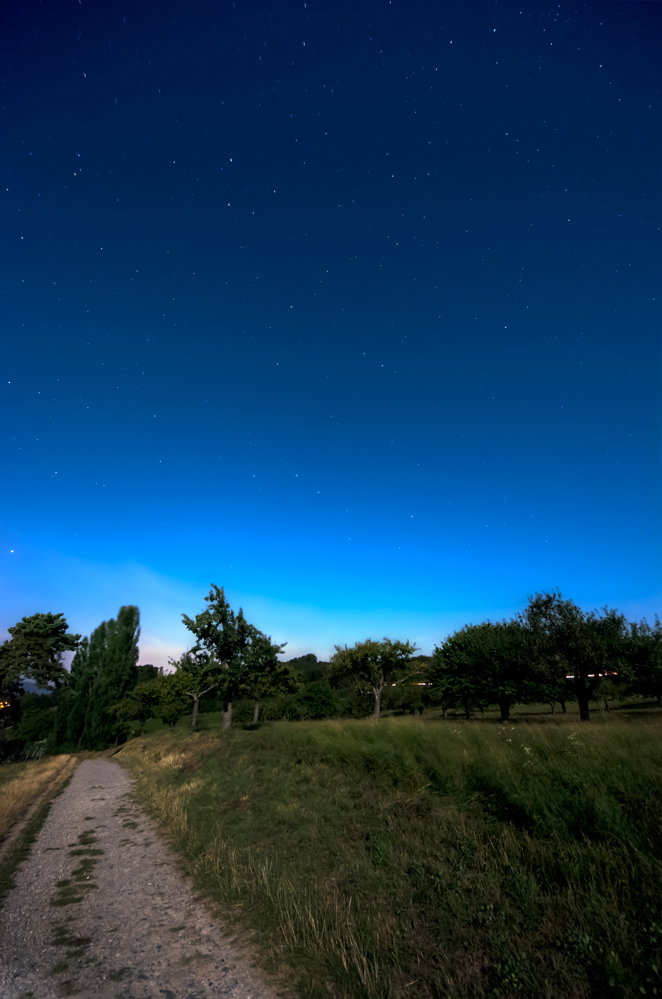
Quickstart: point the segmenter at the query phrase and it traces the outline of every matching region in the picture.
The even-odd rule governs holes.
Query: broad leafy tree
[[[277,658],[287,644],[273,645],[271,638],[255,630],[242,655],[244,670],[243,693],[254,700],[254,710],[253,723],[257,724],[259,717],[260,703],[265,696],[294,693],[304,685],[298,672],[286,663],[282,662]]]
[[[55,708],[52,694],[28,693],[21,698],[20,709],[20,719],[12,736],[20,742],[25,743],[36,742],[48,739],[52,736]]]
[[[78,646],[81,636],[69,633],[67,622],[63,614],[40,613],[26,617],[8,630],[12,637],[0,646],[0,718],[3,722],[16,723],[20,714],[19,699],[24,692],[23,679],[32,679],[40,686],[47,687],[52,683],[57,689],[67,680],[68,674],[62,663],[64,651],[74,651]]]
[[[329,662],[319,661],[314,653],[309,653],[304,655],[288,660],[287,665],[291,668],[296,670],[301,676],[305,684],[319,680],[327,679],[329,670]]]
[[[46,687],[53,683],[57,687],[69,676],[62,662],[64,652],[76,650],[82,636],[69,633],[67,622],[63,614],[38,613],[28,617],[23,617],[21,621],[8,629],[12,639],[2,644],[0,656],[1,681],[7,683],[19,683],[23,677],[34,680],[39,686]]]
[[[140,723],[142,728],[149,717],[157,716],[157,709],[162,702],[165,678],[161,672],[152,679],[140,681],[129,696],[133,704],[134,710],[134,716]]]
[[[567,688],[578,699],[581,721],[590,721],[589,702],[594,696],[603,678],[618,675],[629,676],[628,657],[628,629],[626,619],[615,610],[604,609],[602,613],[584,612],[570,600],[564,600],[560,592],[538,594],[529,598],[528,606],[519,619],[531,638],[537,655],[544,663],[547,682],[559,683],[564,681]]]
[[[353,647],[343,646],[335,646],[336,651],[331,659],[329,677],[332,683],[338,684],[348,680],[357,687],[370,690],[374,699],[373,717],[379,718],[383,691],[386,684],[403,680],[403,671],[416,650],[416,646],[408,642],[395,641],[385,638],[380,642],[369,639],[363,642],[357,642]]]
[[[648,697],[654,697],[657,701],[658,706],[662,708],[662,622],[656,617],[653,627],[644,618],[641,622],[631,624],[628,645],[628,659],[632,675],[632,688],[635,693]]]
[[[149,686],[154,686],[150,696],[156,697],[152,713],[156,718],[161,718],[165,725],[172,727],[189,712],[190,702],[184,689],[187,685],[185,679],[176,672],[165,675],[154,681],[150,681]],[[140,685],[144,689],[148,684]]]
[[[440,700],[451,704],[460,703],[468,717],[473,706],[481,708],[494,703],[499,705],[502,721],[508,720],[513,703],[533,700],[537,678],[532,643],[527,632],[517,621],[494,623],[488,621],[479,625],[468,625],[450,637],[434,651],[433,662],[427,671]]]
[[[222,668],[215,658],[202,651],[197,654],[187,651],[177,660],[169,659],[170,665],[175,669],[181,692],[192,700],[192,729],[196,728],[200,698],[215,689],[223,680],[224,676]]]
[[[229,728],[232,720],[232,703],[241,695],[245,677],[244,653],[258,631],[246,621],[241,607],[236,615],[225,598],[224,589],[212,584],[209,595],[204,598],[208,606],[194,618],[182,615],[183,622],[197,640],[190,653],[199,664],[199,670],[206,669],[210,687],[215,686],[224,703],[223,728]]]

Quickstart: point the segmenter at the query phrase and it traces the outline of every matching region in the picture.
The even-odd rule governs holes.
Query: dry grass
[[[2,804],[0,811],[0,841],[4,838],[29,807],[52,783],[65,764],[70,759],[70,755],[65,754],[54,757],[47,757],[38,761],[19,764],[7,764],[2,768],[4,781],[1,786]],[[18,773],[14,774],[11,769],[15,767]]]

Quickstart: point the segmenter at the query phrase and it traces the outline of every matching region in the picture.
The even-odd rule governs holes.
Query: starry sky
[[[3,7],[0,52],[2,95],[0,284],[3,343],[0,394],[4,482],[0,507],[1,629],[36,611],[65,612],[72,629],[85,634],[130,602],[142,612],[141,659],[163,665],[191,641],[180,615],[199,613],[211,582],[224,586],[233,606],[295,654],[329,655],[334,644],[387,636],[415,641],[425,653],[463,623],[513,615],[533,592],[556,587],[587,609],[615,605],[632,619],[661,612],[660,309],[662,4],[650,2],[525,3],[499,0],[412,4],[399,0],[205,0],[24,2]]]

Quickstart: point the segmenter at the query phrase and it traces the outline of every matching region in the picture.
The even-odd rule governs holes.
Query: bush
[[[300,708],[301,718],[305,720],[316,720],[335,717],[338,713],[338,701],[336,693],[331,688],[327,679],[319,679],[308,684],[295,696]]]
[[[22,743],[39,742],[50,737],[53,731],[55,711],[54,704],[49,694],[41,694],[29,693],[20,698],[20,718],[12,733],[15,739]]]

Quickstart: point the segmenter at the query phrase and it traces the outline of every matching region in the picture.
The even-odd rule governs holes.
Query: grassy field
[[[373,998],[482,996],[589,997],[662,995],[662,729],[658,715],[626,722],[613,718],[582,727],[571,722],[509,725],[417,721],[278,723],[252,731],[162,730],[131,740],[116,758],[135,772],[141,796],[182,853],[199,886],[241,925],[252,928],[267,963],[293,980],[300,995]]]
[[[655,701],[639,697],[632,697],[622,701],[612,701],[606,708],[603,699],[591,702],[591,715],[594,720],[612,720],[616,714],[622,720],[635,719],[639,716],[657,715],[662,723],[662,710],[658,708]],[[560,724],[566,722],[579,722],[579,707],[576,701],[569,701],[564,714],[558,704],[553,713],[549,704],[515,704],[511,711],[511,721],[515,724],[528,722]],[[441,708],[425,709],[421,717],[417,712],[415,717],[428,721],[450,721],[465,722],[464,711],[451,709],[444,720]],[[133,735],[152,733],[167,728],[160,718],[150,718],[143,724],[136,722],[132,723]],[[198,716],[198,729],[221,727],[222,713],[203,710]],[[475,711],[472,717],[474,721],[500,723],[500,713],[497,706],[492,706],[481,712]],[[412,716],[401,711],[385,709],[381,714],[381,719],[401,719]],[[188,714],[177,722],[176,728],[191,730],[191,716]],[[242,714],[247,721],[252,719],[254,702],[247,700]],[[235,719],[239,713],[235,707]],[[237,724],[242,725],[241,716]],[[243,707],[245,702],[239,702]]]

